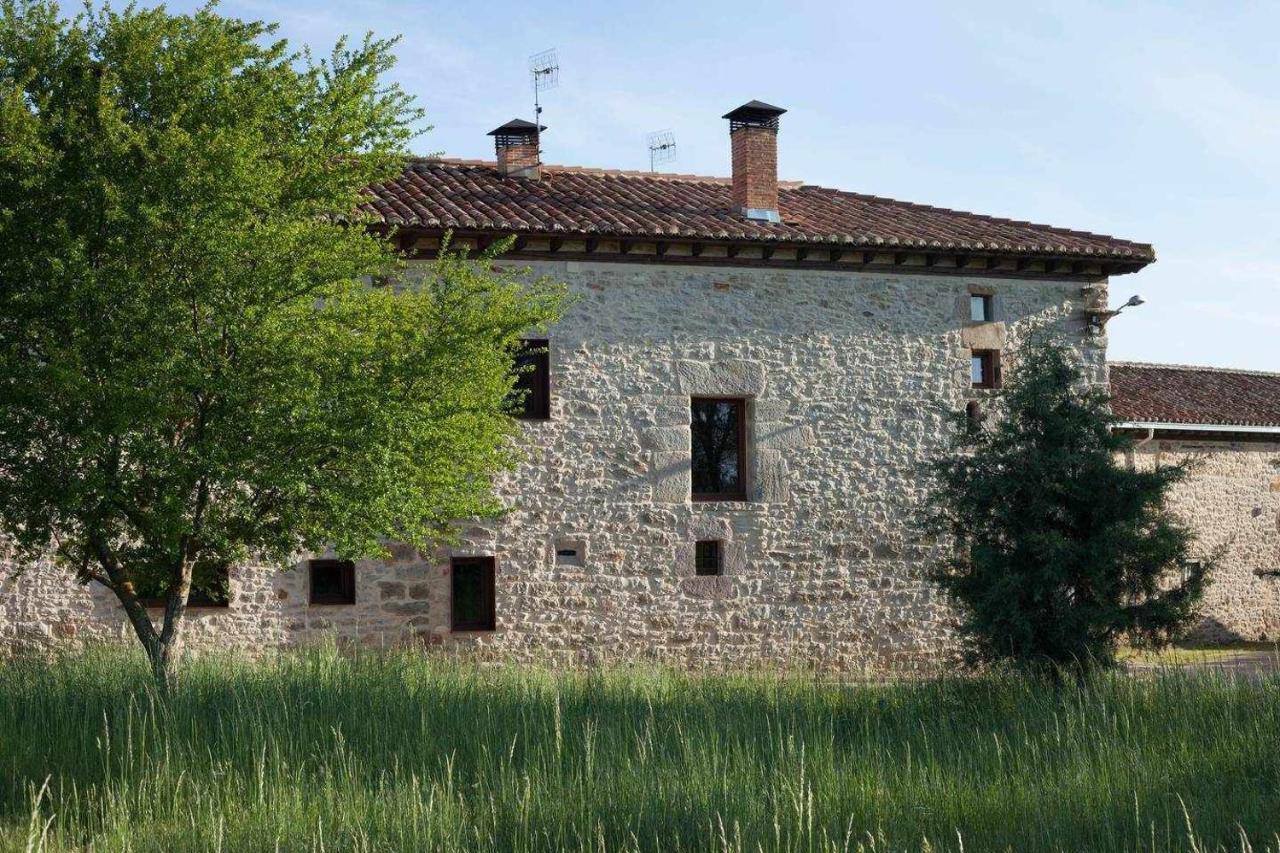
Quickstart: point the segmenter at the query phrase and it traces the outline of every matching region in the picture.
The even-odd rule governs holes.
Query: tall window
[[[746,500],[745,468],[746,452],[746,400],[738,398],[696,398],[691,399],[691,444],[692,496],[694,500]]]
[[[355,592],[354,563],[349,560],[323,559],[309,560],[310,588],[310,604],[355,604]]]
[[[516,417],[524,419],[545,420],[550,418],[550,396],[549,343],[547,339],[524,339],[514,354],[514,365],[517,375],[514,390],[521,400],[514,413]]]
[[[970,435],[975,435],[982,430],[983,418],[981,404],[977,401],[971,401],[966,404],[966,429]]]
[[[987,389],[999,388],[1001,384],[1000,369],[1000,354],[998,350],[973,350],[971,357],[971,373],[972,387]]]
[[[495,629],[495,561],[493,557],[456,557],[451,562],[451,628],[455,631],[491,631]]]
[[[717,540],[700,540],[695,543],[695,573],[700,576],[717,576],[722,574],[722,566],[721,543]]]
[[[978,294],[970,294],[971,320],[975,322],[987,322],[993,320],[993,297],[990,295]]]

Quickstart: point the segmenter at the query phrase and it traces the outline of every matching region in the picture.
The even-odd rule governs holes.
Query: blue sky
[[[418,152],[491,158],[489,130],[513,117],[533,118],[526,58],[551,46],[560,51],[562,84],[545,97],[547,162],[620,168],[647,168],[646,132],[671,128],[678,142],[678,159],[665,170],[716,175],[728,174],[729,147],[723,113],[754,97],[786,108],[778,147],[782,178],[1103,233],[1154,243],[1160,260],[1145,271],[1112,279],[1113,304],[1139,292],[1148,302],[1110,324],[1112,358],[1280,370],[1280,50],[1280,3],[940,3],[728,2],[562,3],[546,0],[422,3],[369,0],[309,4],[248,0],[221,5],[223,14],[279,21],[283,36],[325,52],[340,34],[403,34],[395,77],[426,108],[433,129],[417,141]]]

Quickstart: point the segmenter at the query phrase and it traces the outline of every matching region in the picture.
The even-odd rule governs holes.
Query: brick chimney
[[[524,120],[514,119],[486,134],[495,137],[498,171],[505,176],[536,180],[540,179],[540,167],[539,136],[546,128]]]
[[[777,149],[778,117],[787,110],[753,100],[724,115],[729,120],[732,155],[732,199],[735,210],[747,219],[772,222],[781,222],[778,207]]]

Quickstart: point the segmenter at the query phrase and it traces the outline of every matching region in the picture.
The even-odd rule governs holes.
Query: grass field
[[[0,664],[0,848],[20,850],[792,850],[1063,850],[1280,850],[1280,679],[1231,680],[1204,675],[1111,676],[1084,690],[1002,679],[845,686],[796,676],[701,676],[646,669],[575,673],[516,667],[491,668],[413,653],[343,655],[324,650],[257,663],[211,658],[191,664],[178,694],[163,702],[151,694],[139,659],[118,651],[74,656],[51,665],[29,661]]]

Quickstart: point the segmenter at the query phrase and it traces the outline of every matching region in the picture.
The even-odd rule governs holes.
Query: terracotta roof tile
[[[1114,362],[1109,366],[1113,411],[1124,421],[1220,425],[1227,426],[1280,426],[1280,374],[1201,367]]]
[[[824,244],[872,250],[882,248],[976,251],[1033,256],[1112,260],[1143,264],[1155,260],[1152,246],[1112,237],[922,205],[793,182],[780,182],[781,223],[749,221],[732,211],[729,179],[544,166],[542,181],[503,177],[492,162],[414,159],[398,179],[369,188],[364,210],[394,225],[435,229],[453,228],[522,233],[591,235],[624,238],[686,237],[691,239]]]

